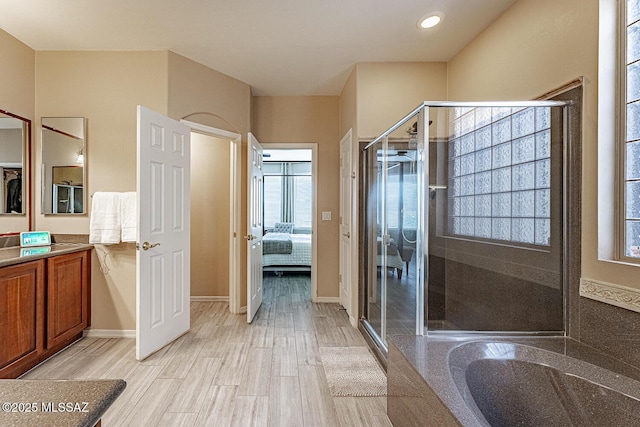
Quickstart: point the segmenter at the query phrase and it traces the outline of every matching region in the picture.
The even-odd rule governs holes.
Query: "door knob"
[[[145,241],[142,245],[142,249],[146,251],[152,248],[160,245],[160,243],[156,243],[152,244],[148,242]]]
[[[256,239],[256,236],[252,235],[253,234],[249,234],[243,237],[249,241],[253,241],[252,240]]]
[[[343,237],[344,236],[348,238],[350,238],[350,232],[346,232],[348,233],[343,233]]]

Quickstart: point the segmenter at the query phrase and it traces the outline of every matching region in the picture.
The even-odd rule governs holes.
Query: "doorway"
[[[241,136],[238,134],[182,120],[191,128],[192,153],[191,158],[191,288],[191,301],[228,301],[230,312],[234,314],[240,314],[240,295],[238,291],[240,276],[240,248],[239,244],[240,204],[239,192],[240,154]]]
[[[264,289],[268,292],[276,287],[290,289],[292,293],[299,295],[305,300],[315,301],[317,297],[316,268],[317,249],[316,234],[316,208],[317,144],[282,144],[264,143],[264,216],[265,236],[263,240],[263,263]]]

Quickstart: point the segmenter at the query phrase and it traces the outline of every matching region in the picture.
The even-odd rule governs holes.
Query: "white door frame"
[[[264,149],[310,149],[312,152],[312,254],[311,277],[311,298],[312,302],[316,302],[318,298],[317,293],[317,235],[317,176],[318,148],[317,143],[261,143]]]
[[[229,246],[230,250],[229,259],[229,309],[232,314],[241,314],[240,280],[241,274],[240,249],[240,244],[239,240],[240,236],[241,212],[241,179],[240,175],[241,171],[241,135],[236,133],[212,127],[189,121],[183,119],[180,122],[190,127],[192,132],[200,133],[205,135],[230,140],[230,204],[229,208],[230,212],[230,225]]]

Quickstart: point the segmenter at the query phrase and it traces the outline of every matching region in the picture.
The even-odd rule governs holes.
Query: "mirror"
[[[84,165],[85,161],[86,119],[81,117],[42,117],[42,213],[47,215],[54,214],[85,214],[85,184],[86,178]]]
[[[0,110],[0,177],[2,181],[0,188],[0,215],[26,215],[28,205],[26,188],[28,172],[25,160],[30,138],[30,121],[2,110]]]

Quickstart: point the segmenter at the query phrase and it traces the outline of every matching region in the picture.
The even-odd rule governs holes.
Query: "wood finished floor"
[[[124,378],[128,387],[103,417],[103,426],[330,426],[392,426],[386,415],[386,397],[331,397],[319,351],[320,347],[361,347],[363,352],[369,351],[359,332],[350,326],[346,313],[336,304],[315,304],[310,302],[308,281],[294,274],[280,278],[266,276],[264,286],[264,303],[252,325],[246,324],[246,315],[231,315],[226,302],[191,302],[191,331],[142,362],[135,361],[135,343],[133,339],[110,339],[84,338],[23,376],[27,379],[99,379]]]
[[[416,289],[415,285],[416,277],[416,265],[415,256],[405,268],[401,279],[398,278],[396,273],[390,270],[386,271],[387,286],[386,323],[386,328],[387,336],[398,334],[399,335],[411,335],[415,334],[416,324]],[[381,333],[381,322],[382,308],[380,304],[382,300],[381,295],[381,286],[379,286],[382,272],[378,271],[376,280],[378,281],[375,288],[377,292],[377,298],[370,302],[368,306],[368,314],[367,319],[377,333]]]

